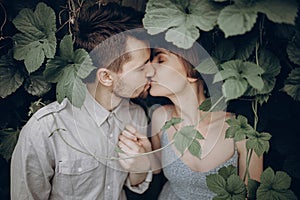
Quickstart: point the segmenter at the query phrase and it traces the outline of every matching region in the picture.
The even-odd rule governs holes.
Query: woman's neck
[[[200,104],[205,100],[205,95],[204,97],[203,91],[198,91],[198,88],[196,84],[191,84],[193,85],[189,85],[181,92],[168,97],[173,103],[175,108],[173,113],[173,117],[178,117],[184,119],[183,123],[186,125],[197,125],[200,119],[204,114],[203,112],[198,109]]]

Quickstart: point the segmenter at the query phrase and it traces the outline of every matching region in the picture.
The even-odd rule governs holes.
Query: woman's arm
[[[263,170],[263,155],[260,157],[256,156],[258,155],[253,151],[250,162],[249,169],[249,174],[251,179],[258,181],[260,181],[260,177]],[[247,157],[246,140],[244,140],[236,143],[239,155],[239,161],[238,165],[239,175],[243,180],[246,170],[246,161]],[[245,182],[247,185],[248,179],[248,177],[247,176]]]

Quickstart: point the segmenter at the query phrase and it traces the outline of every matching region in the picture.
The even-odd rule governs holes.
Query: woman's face
[[[166,50],[167,49],[158,48],[154,50],[154,57],[152,62],[154,67],[156,71],[155,75],[152,77],[150,93],[153,96],[164,96],[166,97],[178,94],[188,85],[187,74],[181,59],[176,55]]]

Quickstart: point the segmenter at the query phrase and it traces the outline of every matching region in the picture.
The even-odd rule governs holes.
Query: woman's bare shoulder
[[[164,105],[155,109],[153,112],[151,119],[152,133],[156,133],[160,132],[161,128],[162,128],[166,121],[170,120],[171,115],[173,107],[173,105]]]

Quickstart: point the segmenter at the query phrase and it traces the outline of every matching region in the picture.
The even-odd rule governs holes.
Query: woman
[[[204,83],[199,73],[193,68],[199,64],[199,48],[194,47],[188,50],[181,50],[170,44],[166,44],[163,48],[156,48],[154,51],[153,63],[156,73],[152,79],[150,93],[153,96],[162,96],[166,97],[172,101],[173,105],[169,105],[161,106],[153,112],[152,119],[152,147],[154,151],[163,147],[163,150],[157,152],[155,156],[161,161],[153,164],[152,169],[156,169],[155,173],[159,173],[162,168],[165,175],[168,180],[161,193],[159,199],[166,200],[175,200],[183,199],[187,200],[202,199],[212,199],[215,195],[206,187],[206,176],[210,174],[215,173],[222,167],[232,164],[238,166],[239,175],[243,178],[246,167],[246,152],[245,141],[238,142],[234,143],[233,139],[225,139],[225,133],[228,126],[225,121],[233,116],[229,113],[223,112],[214,112],[208,113],[198,110],[199,105],[206,99],[204,89]],[[175,132],[185,125],[195,125],[196,129],[204,136],[205,140],[199,140],[202,149],[201,158],[194,157],[190,152],[186,151],[181,155],[176,149],[174,145],[169,145],[173,138]],[[263,158],[258,158],[256,154],[253,154],[250,164],[249,172],[252,179],[259,180],[263,167]],[[166,121],[174,117],[184,119],[181,123],[177,124],[165,131],[160,131]]]

